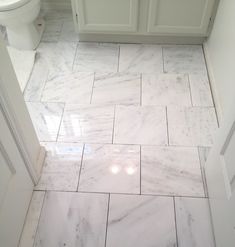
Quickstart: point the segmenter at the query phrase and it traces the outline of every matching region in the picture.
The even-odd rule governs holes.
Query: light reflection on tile
[[[103,145],[97,144],[89,145],[85,144],[84,154],[82,167],[81,174],[79,184],[79,191],[100,192],[129,193],[140,194],[140,147],[131,145]]]
[[[41,176],[39,181],[35,189],[38,190],[48,190],[69,191],[75,191],[77,190],[79,174],[83,149],[83,145],[74,143],[43,143],[43,146],[45,146],[47,153]]]
[[[35,130],[40,141],[56,141],[63,112],[64,107],[64,103],[51,103],[31,102],[27,102],[27,105]]]
[[[115,195],[111,194],[110,199],[110,205],[108,221],[107,240],[107,247],[131,247],[135,246],[148,247],[177,247],[176,238],[176,234],[174,218],[174,206],[172,198],[162,197],[127,195]]]

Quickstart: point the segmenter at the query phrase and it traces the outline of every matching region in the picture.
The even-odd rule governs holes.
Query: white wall
[[[219,114],[220,119],[222,119],[224,114],[227,112],[233,100],[235,108],[235,0],[220,0],[217,13],[211,35],[208,40],[205,44],[205,50],[209,73],[211,81],[213,91],[216,103],[217,110]]]

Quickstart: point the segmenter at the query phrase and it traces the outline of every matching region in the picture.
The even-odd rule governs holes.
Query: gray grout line
[[[78,50],[79,42],[73,42],[76,43],[76,47],[73,61],[72,66],[72,72],[71,73],[75,72],[74,71],[74,66],[77,55]]]
[[[108,197],[107,213],[106,225],[105,238],[105,247],[106,247],[107,243],[108,228],[109,213],[110,209],[110,193]]]
[[[175,227],[176,239],[176,243],[177,247],[179,246],[178,235],[177,225],[177,221],[176,208],[175,197],[173,197],[174,211],[174,215]]]
[[[165,107],[166,115],[166,120],[167,134],[167,138],[168,146],[170,146],[170,141],[169,138],[170,140],[169,132],[169,128],[168,119],[168,115],[167,106]]]
[[[94,88],[95,80],[96,72],[94,72],[93,75],[93,77],[94,75],[92,88],[90,100],[90,105],[92,102],[92,100]]]
[[[194,107],[193,103],[192,92],[191,83],[189,74],[187,74],[188,82],[189,88],[190,98],[191,102],[191,106]]]
[[[142,184],[142,148],[140,144],[140,196],[142,193],[142,188],[141,190]]]
[[[85,150],[85,144],[83,144],[83,147],[81,160],[79,172],[78,176],[78,180],[76,192],[78,192],[80,180],[81,174],[83,163],[84,154]]]
[[[110,144],[114,144],[114,136],[115,126],[115,122],[116,108],[116,104],[114,107],[114,112],[113,123],[112,136],[112,143]]]
[[[62,112],[59,126],[56,138],[55,142],[58,142],[59,135],[61,126],[63,121],[64,114],[66,105],[67,104],[63,103],[64,105]]]
[[[142,106],[143,91],[143,75],[141,72],[140,77],[140,106]]]

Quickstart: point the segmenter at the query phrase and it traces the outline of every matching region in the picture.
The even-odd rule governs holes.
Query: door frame
[[[46,153],[44,147],[41,146],[36,134],[34,127],[29,114],[14,70],[6,47],[5,42],[0,32],[0,105],[2,109],[8,125],[11,131],[15,141],[26,167],[33,182],[36,185],[40,177],[41,171],[44,161]]]

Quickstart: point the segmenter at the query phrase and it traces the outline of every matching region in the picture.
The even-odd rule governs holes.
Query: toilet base
[[[38,20],[37,19],[34,23],[26,24],[28,25],[19,26],[14,28],[10,27],[6,27],[9,45],[18,49],[25,50],[32,50],[36,49],[40,42],[45,25],[43,20],[42,19]]]

